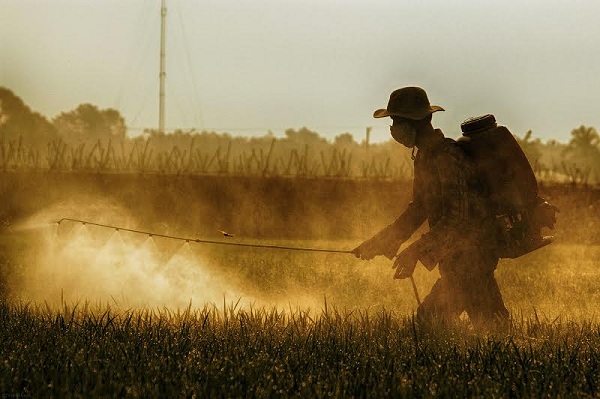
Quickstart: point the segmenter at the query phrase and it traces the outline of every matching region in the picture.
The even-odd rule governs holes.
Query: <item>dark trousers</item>
[[[439,319],[448,321],[457,318],[463,311],[467,313],[474,325],[478,327],[486,327],[493,323],[507,324],[509,313],[504,304],[494,273],[498,260],[491,250],[473,246],[467,248],[463,248],[440,263],[440,277],[417,310],[417,317],[421,320]]]

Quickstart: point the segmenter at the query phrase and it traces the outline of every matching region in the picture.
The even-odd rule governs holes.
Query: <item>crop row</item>
[[[366,153],[355,156],[348,149],[328,148],[315,151],[308,145],[282,150],[275,150],[275,138],[268,148],[233,148],[233,142],[229,141],[226,145],[210,149],[204,148],[193,139],[187,148],[175,146],[169,149],[160,149],[149,140],[125,140],[115,144],[112,140],[80,144],[75,146],[58,139],[47,144],[46,148],[32,148],[23,144],[22,140],[6,141],[0,139],[0,170],[31,170],[112,172],[179,174],[224,174],[264,176],[317,177],[395,179],[409,178],[412,173],[412,165],[404,159],[395,159],[390,156],[381,158],[375,154]]]
[[[29,146],[21,140],[0,140],[0,171],[42,170],[74,172],[162,174],[225,175],[296,177],[355,178],[386,180],[405,180],[412,178],[413,168],[410,158],[404,152],[392,152],[386,147],[370,149],[356,146],[351,149],[343,146],[329,145],[316,147],[311,145],[281,146],[274,137],[268,145],[244,145],[231,140],[220,145],[206,146],[201,140],[191,139],[185,147],[177,145],[167,148],[149,139],[121,140],[115,143],[111,140],[70,144],[60,139],[52,141],[43,146]],[[538,161],[532,162],[537,178],[544,182],[586,184],[600,181],[600,171],[560,160],[549,165]]]

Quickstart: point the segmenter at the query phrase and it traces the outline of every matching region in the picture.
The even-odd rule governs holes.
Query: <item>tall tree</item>
[[[292,143],[302,145],[306,144],[311,145],[322,144],[326,144],[327,140],[319,136],[319,134],[305,127],[303,127],[297,130],[290,128],[286,129],[284,133],[285,133],[286,139]]]
[[[334,139],[334,144],[338,146],[345,147],[351,147],[359,144],[354,140],[353,134],[349,133],[338,134]]]
[[[10,90],[4,87],[0,87],[0,139],[16,140],[21,138],[29,144],[36,143],[45,145],[50,140],[56,137],[56,132],[54,127],[45,117],[38,113],[31,110],[23,101]]]
[[[580,164],[587,164],[594,167],[600,166],[600,137],[595,128],[582,125],[571,132],[571,139],[564,153],[572,162]]]
[[[118,111],[114,109],[106,109],[102,110],[91,104],[87,103],[80,105],[72,111],[64,112],[53,119],[53,122],[59,135],[69,142],[76,141],[83,141],[103,139],[121,139],[125,138],[126,127],[124,119]]]

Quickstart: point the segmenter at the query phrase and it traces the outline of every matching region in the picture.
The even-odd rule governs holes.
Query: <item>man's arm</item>
[[[395,256],[401,244],[409,238],[422,224],[426,219],[426,213],[419,192],[419,188],[416,183],[413,183],[413,197],[406,210],[391,224],[386,227],[371,238],[360,245],[352,251],[359,258],[368,260],[378,255],[383,255],[390,259]]]

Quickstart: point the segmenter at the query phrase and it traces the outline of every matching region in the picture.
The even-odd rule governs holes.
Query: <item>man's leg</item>
[[[446,300],[454,302],[454,309],[460,312],[465,310],[475,327],[484,327],[489,326],[494,328],[499,326],[504,327],[508,325],[509,313],[505,306],[497,283],[493,275],[499,260],[493,253],[485,248],[471,246],[463,249],[439,264],[443,282],[446,281]]]
[[[502,296],[492,270],[478,275],[474,275],[467,279],[465,289],[467,297],[465,304],[466,310],[474,325],[481,327],[507,327],[509,320],[509,313],[503,301]]]
[[[503,301],[501,293],[494,275],[499,259],[490,251],[485,248],[475,248],[469,255],[468,262],[470,273],[464,275],[464,284],[463,288],[465,297],[465,309],[474,325],[485,328],[492,327],[504,327],[508,326],[509,318],[509,313]]]
[[[457,318],[464,309],[460,299],[456,297],[452,282],[445,278],[439,278],[436,282],[417,310],[417,320],[424,322],[430,322],[436,320],[446,322]]]

